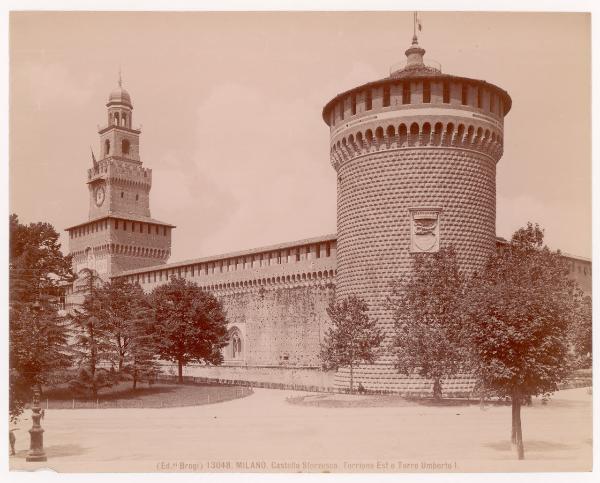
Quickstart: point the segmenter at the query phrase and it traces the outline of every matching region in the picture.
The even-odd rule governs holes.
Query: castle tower
[[[495,250],[496,166],[503,152],[503,120],[511,106],[511,99],[505,91],[485,81],[443,74],[440,67],[424,60],[425,49],[421,48],[415,34],[411,46],[406,51],[407,63],[391,72],[390,76],[343,92],[327,103],[323,110],[323,118],[330,128],[330,158],[338,178],[337,227],[337,263],[336,298],[354,294],[363,297],[370,306],[370,315],[376,318],[389,337],[393,336],[393,321],[385,306],[391,283],[410,269],[413,253],[436,252],[441,246],[454,245],[461,265],[467,272],[481,269],[489,255]],[[388,354],[374,366],[360,368],[356,380],[366,388],[402,390],[409,386],[393,367],[393,358]],[[337,377],[339,385],[347,385],[346,372],[342,370]]]
[[[148,267],[165,263],[170,255],[172,225],[150,218],[150,192],[152,184],[152,170],[143,167],[139,152],[140,130],[133,128],[132,119],[133,106],[130,95],[123,87],[119,76],[118,87],[110,93],[107,104],[107,125],[99,129],[101,157],[98,161],[92,151],[92,167],[87,170],[87,182],[89,193],[89,210],[88,221],[68,228],[69,236],[69,250],[73,257],[73,267],[76,274],[86,267],[92,269],[105,280],[125,270]]]

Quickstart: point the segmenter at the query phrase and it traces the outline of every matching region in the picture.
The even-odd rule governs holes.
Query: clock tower
[[[144,167],[139,152],[140,128],[133,128],[132,119],[133,105],[129,94],[123,87],[119,75],[118,87],[110,93],[107,104],[107,124],[99,130],[101,155],[98,161],[92,151],[92,166],[87,173],[87,182],[89,193],[89,208],[88,221],[68,228],[70,252],[73,256],[73,267],[76,274],[85,268],[92,269],[105,280],[125,270],[147,267],[166,263],[170,254],[172,225],[151,218],[149,199],[152,182],[152,170]]]

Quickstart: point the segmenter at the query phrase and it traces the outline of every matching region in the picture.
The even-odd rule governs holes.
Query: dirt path
[[[30,421],[22,421],[17,432],[17,456],[9,458],[11,469],[32,469],[46,466],[59,471],[78,472],[139,471],[321,471],[346,472],[355,470],[378,471],[585,471],[592,467],[592,398],[587,389],[564,390],[556,394],[548,405],[535,404],[523,409],[523,420],[526,461],[516,462],[509,443],[510,427],[510,406],[491,406],[482,411],[479,406],[449,407],[406,406],[402,407],[306,407],[288,403],[285,399],[306,394],[256,388],[255,394],[242,399],[206,406],[157,409],[54,410],[47,412],[43,423],[48,464],[25,463]]]

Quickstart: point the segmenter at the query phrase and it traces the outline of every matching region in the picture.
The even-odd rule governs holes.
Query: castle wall
[[[173,276],[181,277],[194,282],[220,299],[225,309],[230,332],[239,335],[241,347],[234,350],[231,344],[223,350],[225,366],[240,367],[319,368],[320,364],[318,357],[320,346],[329,323],[326,309],[335,293],[336,249],[335,237],[320,237],[285,244],[149,268],[125,272],[120,275],[132,282],[138,282],[147,293],[166,282]]]

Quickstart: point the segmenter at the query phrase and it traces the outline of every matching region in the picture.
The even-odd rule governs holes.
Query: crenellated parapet
[[[99,161],[97,165],[87,170],[88,176],[88,183],[92,183],[98,180],[104,180],[108,183],[117,183],[126,186],[150,189],[152,184],[152,169],[143,167],[141,164],[134,164],[124,158],[117,156],[110,156]]]
[[[503,154],[503,134],[501,130],[483,122],[463,123],[457,123],[456,119],[450,120],[416,120],[412,122],[402,122],[398,124],[387,122],[371,122],[359,128],[350,128],[341,132],[331,140],[330,159],[333,167],[338,171],[341,163],[357,157],[384,151],[407,150],[413,150],[417,148],[448,148],[466,151],[475,151],[490,157],[497,163]]]

